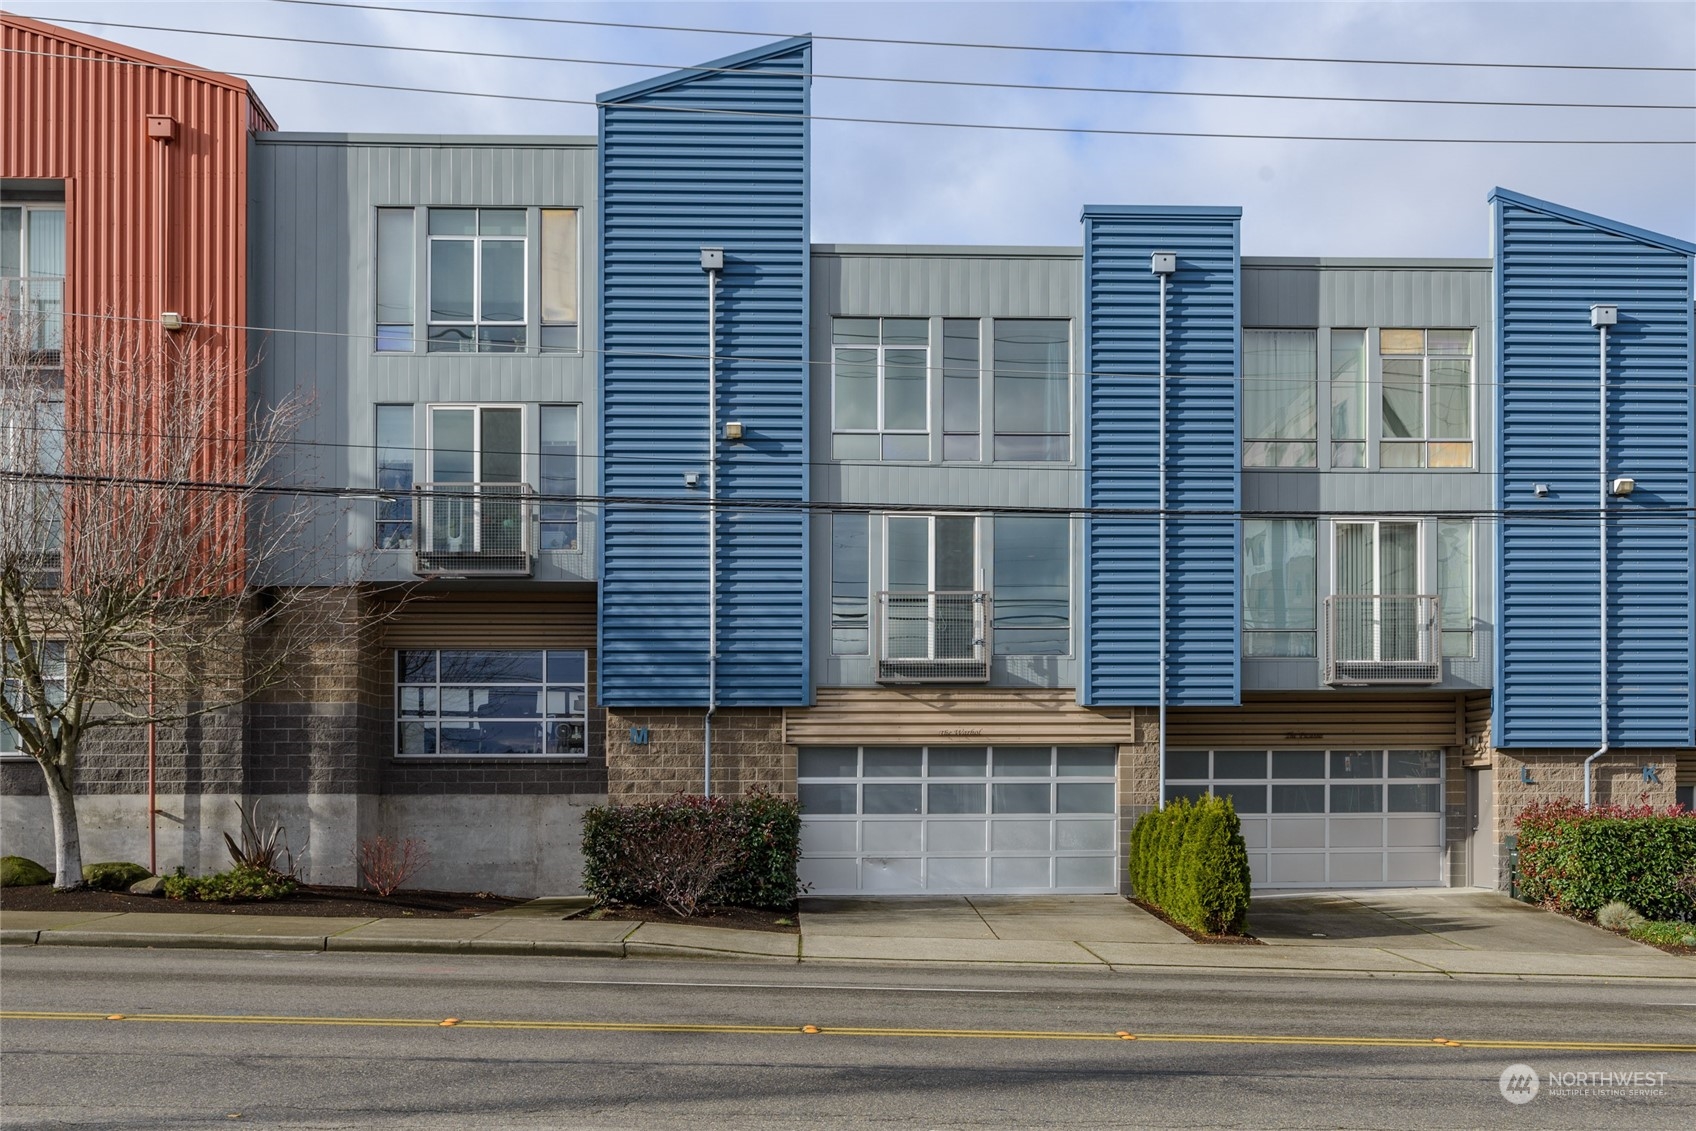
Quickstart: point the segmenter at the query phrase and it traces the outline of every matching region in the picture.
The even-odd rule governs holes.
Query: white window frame
[[[1413,471],[1468,472],[1478,469],[1479,451],[1478,427],[1479,367],[1478,329],[1474,327],[1434,326],[1378,326],[1372,328],[1368,342],[1371,352],[1372,380],[1369,384],[1369,429],[1374,432],[1372,462],[1374,469],[1396,472]],[[1385,384],[1382,363],[1387,360],[1412,360],[1416,355],[1421,362],[1422,435],[1418,437],[1390,437],[1383,430]],[[1436,436],[1432,434],[1434,399],[1432,395],[1431,361],[1463,358],[1467,361],[1469,369],[1467,396],[1468,427],[1466,436]],[[1464,355],[1431,354],[1428,335],[1432,332],[1465,332],[1470,336],[1469,351]],[[1385,354],[1381,335],[1386,331],[1417,331],[1423,335],[1422,353]],[[1444,443],[1469,445],[1469,459],[1465,465],[1431,466],[1430,446]],[[1420,445],[1421,461],[1418,466],[1386,466],[1383,461],[1383,446],[1387,444]]]
[[[473,478],[470,482],[476,484],[485,482],[480,476],[483,445],[482,411],[486,409],[518,410],[520,414],[520,456],[522,473],[519,482],[533,486],[535,479],[534,454],[529,443],[536,422],[532,420],[534,405],[526,402],[431,402],[426,405],[426,444],[424,451],[429,461],[427,482],[438,483],[435,460],[438,449],[436,443],[436,411],[441,410],[470,410],[474,412],[473,446],[472,450]],[[420,479],[415,467],[415,482]]]
[[[913,316],[833,315],[832,320],[831,348],[832,352],[831,417],[833,435],[874,435],[879,437],[879,452],[877,458],[863,457],[848,462],[922,463],[931,461],[930,435],[933,429],[933,403],[936,381],[932,357],[930,316]],[[876,428],[853,428],[840,425],[837,419],[837,364],[838,350],[874,350],[876,357]],[[922,428],[893,428],[886,425],[887,352],[891,350],[921,350],[924,354],[925,389],[923,398],[925,422]],[[878,325],[878,344],[836,344],[834,327],[837,320],[875,320]],[[890,320],[925,322],[927,338],[922,346],[913,344],[884,344],[883,323]],[[923,458],[899,459],[884,457],[881,438],[886,435],[927,437],[926,454]]]
[[[532,207],[516,206],[434,206],[425,209],[425,249],[426,283],[424,311],[426,319],[425,350],[431,352],[430,329],[436,327],[462,327],[470,329],[472,350],[438,350],[433,352],[509,354],[530,352],[537,343],[532,342],[529,327],[536,310],[533,304],[531,281],[533,261],[530,230]],[[483,318],[482,246],[486,243],[518,243],[524,250],[522,315],[517,321],[492,320]],[[472,245],[472,277],[473,317],[471,322],[440,320],[433,317],[434,273],[434,247],[437,242],[464,242]],[[470,211],[476,215],[477,235],[439,235],[429,232],[429,213],[437,211]],[[500,235],[483,236],[480,232],[481,214],[486,211],[517,211],[525,216],[525,232],[523,236]],[[518,327],[525,330],[525,343],[513,349],[483,349],[478,331],[483,327]]]
[[[57,661],[43,660],[40,666],[44,677],[52,673],[52,667],[56,662],[58,678],[43,680],[52,700],[51,688],[58,687],[57,701],[61,705],[64,701],[66,684],[68,680],[67,649],[64,641],[39,641],[38,646],[44,654],[55,649],[59,654]],[[9,658],[16,654],[9,643],[0,646],[0,693],[10,698],[16,694],[15,706],[25,706],[20,679],[9,674],[9,668],[15,661]],[[20,738],[8,725],[0,720],[0,760],[31,760],[31,756],[22,749]],[[37,717],[33,711],[19,711],[33,718]]]
[[[30,270],[30,214],[40,212],[55,212],[61,215],[61,229],[64,239],[61,256],[69,267],[69,232],[67,206],[63,201],[41,202],[17,201],[3,204],[5,210],[19,210],[18,275],[4,277],[17,280],[21,291],[16,300],[21,301],[31,282],[60,282],[57,314],[44,314],[36,331],[42,353],[57,355],[63,347],[64,282],[67,274],[32,274]],[[14,300],[11,295],[5,295],[4,299],[9,306]]]

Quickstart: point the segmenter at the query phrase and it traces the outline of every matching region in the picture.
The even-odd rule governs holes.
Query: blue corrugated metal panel
[[[1078,697],[1087,705],[1150,703],[1158,699],[1158,571],[1157,567],[1159,280],[1149,269],[1154,251],[1176,252],[1177,270],[1168,283],[1167,318],[1168,703],[1187,706],[1234,705],[1240,700],[1238,526],[1232,516],[1241,501],[1238,461],[1239,208],[1085,208],[1085,505],[1142,512],[1124,517],[1096,515],[1086,519],[1084,672]]]
[[[1506,511],[1498,532],[1498,642],[1494,739],[1499,746],[1594,746],[1602,742],[1598,500],[1599,336],[1588,320],[1592,303],[1618,304],[1620,321],[1608,334],[1607,475],[1635,478],[1639,489],[1627,498],[1608,498],[1608,742],[1614,746],[1696,745],[1696,528],[1689,509],[1696,500],[1696,329],[1693,325],[1696,246],[1498,189],[1491,197],[1495,221],[1499,447],[1497,505]],[[1538,509],[1590,512],[1562,519],[1534,517]],[[1550,486],[1546,499],[1532,495],[1534,482]]]
[[[810,695],[806,601],[807,524],[799,509],[738,508],[738,501],[803,502],[807,499],[808,129],[810,41],[797,38],[704,65],[716,70],[679,72],[601,95],[602,491],[610,496],[678,499],[677,507],[607,506],[600,595],[600,700],[613,706],[701,706],[708,698],[707,463],[707,275],[700,267],[700,247],[724,247],[717,325],[719,418],[743,423],[747,439],[719,444],[718,703],[727,706],[803,704]],[[699,473],[698,488],[684,486],[688,472]]]

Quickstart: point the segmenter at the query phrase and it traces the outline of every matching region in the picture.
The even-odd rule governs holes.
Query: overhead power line
[[[54,17],[57,23],[273,42],[499,60],[629,68],[706,75],[727,73],[808,78],[818,80],[1067,93],[1300,102],[1500,108],[1696,111],[1696,103],[1571,102],[1540,100],[1501,100],[1174,90],[1157,88],[1135,88],[813,72],[808,73],[764,71],[757,68],[728,68],[694,65],[676,65],[593,58],[395,44],[180,27]]]
[[[810,38],[821,41],[978,50],[1129,57],[1376,66],[1646,73],[1692,73],[1696,67],[1606,64],[1547,63],[1300,56],[1164,51],[1141,49],[974,42],[810,33]],[[320,7],[487,20],[766,38],[773,39],[794,37],[796,33],[539,16],[343,2],[339,0],[275,0],[280,3]]]
[[[881,118],[843,115],[797,114],[697,106],[642,103],[641,112],[691,114],[704,117],[788,121],[811,121],[977,131],[1127,137],[1154,137],[1220,140],[1238,140],[1502,146],[1600,146],[1613,148],[1635,146],[1696,147],[1696,139],[1565,138],[1405,137],[1368,135],[1289,134],[1217,131],[1165,130]],[[179,65],[176,70],[238,76],[250,80],[258,79],[373,90],[592,107],[611,105],[590,99],[575,99],[535,94],[510,94],[308,77]],[[138,61],[6,48],[5,53],[111,65],[156,66]]]

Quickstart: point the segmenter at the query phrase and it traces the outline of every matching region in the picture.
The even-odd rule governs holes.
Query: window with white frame
[[[833,319],[833,419],[835,459],[927,461],[930,457],[929,324],[925,318],[840,318]]]
[[[997,460],[1051,462],[1070,459],[1071,384],[1070,379],[1070,323],[1064,320],[998,319],[993,322],[993,458]]]
[[[564,208],[436,208],[384,207],[376,210],[374,293],[376,351],[412,353],[421,335],[429,352],[569,352],[578,349],[580,272],[579,210]],[[416,316],[418,294],[425,300],[422,328]]]
[[[10,318],[23,319],[30,332],[30,348],[37,353],[57,354],[62,349],[62,321],[64,282],[66,266],[66,213],[63,203],[0,205],[0,300]]]
[[[1379,446],[1381,468],[1470,468],[1473,461],[1473,331],[1462,329],[1383,329],[1379,334],[1382,428]]]
[[[396,756],[461,758],[580,757],[587,756],[587,654],[581,650],[403,650],[396,652]]]
[[[1317,467],[1317,332],[1313,330],[1243,330],[1243,460],[1245,467]]]
[[[429,409],[430,493],[426,501],[424,520],[430,549],[454,553],[525,544],[516,524],[526,522],[524,465],[525,407],[518,405],[432,405]]]
[[[18,662],[19,653],[12,644],[6,643],[0,650],[0,693],[4,698],[7,710],[16,717],[34,722],[39,718],[36,704],[27,691],[24,666]],[[66,680],[66,650],[63,642],[49,641],[39,645],[39,659],[36,667],[48,708],[56,708],[64,704]],[[25,757],[18,732],[0,716],[0,757]]]

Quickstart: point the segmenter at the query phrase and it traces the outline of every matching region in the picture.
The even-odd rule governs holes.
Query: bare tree
[[[0,313],[0,631],[5,651],[0,719],[44,774],[55,839],[55,887],[66,890],[83,884],[75,792],[80,757],[90,736],[104,729],[176,722],[231,707],[282,681],[300,658],[364,613],[353,588],[256,588],[252,579],[313,550],[303,544],[324,496],[283,485],[281,458],[309,407],[303,399],[258,406],[230,405],[243,373],[220,348],[171,340],[147,324],[77,334],[60,370],[43,368],[27,326]]]

